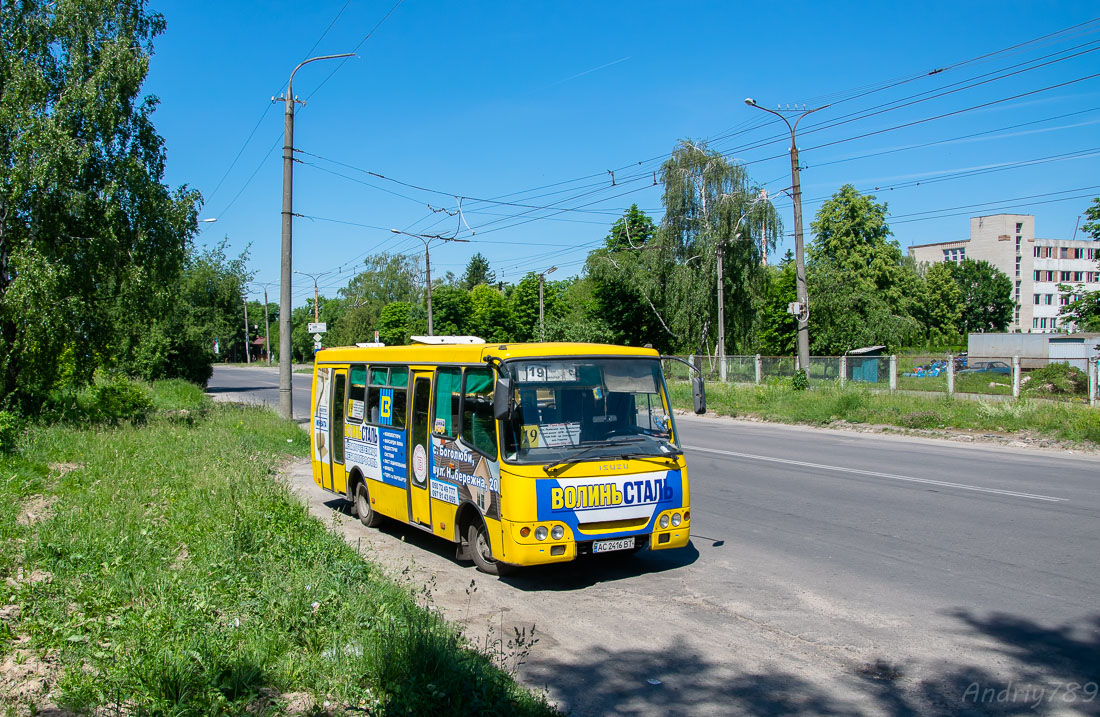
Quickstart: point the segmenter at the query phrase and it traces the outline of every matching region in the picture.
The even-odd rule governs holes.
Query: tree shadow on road
[[[549,687],[574,714],[668,715],[731,714],[762,715],[971,715],[1100,714],[1100,697],[1095,690],[1100,677],[1100,614],[1073,623],[1049,627],[1021,617],[997,613],[984,616],[965,609],[951,613],[960,623],[959,641],[975,637],[985,647],[984,666],[940,662],[920,665],[905,656],[883,656],[867,662],[826,662],[823,678],[813,680],[803,674],[768,667],[740,669],[737,654],[705,655],[687,644],[656,645],[650,650],[618,650],[612,645],[593,651],[582,660],[555,660],[536,655],[523,671],[528,683]],[[722,634],[712,635],[714,644],[725,644]]]

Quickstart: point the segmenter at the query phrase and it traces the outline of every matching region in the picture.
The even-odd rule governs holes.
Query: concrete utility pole
[[[811,109],[773,110],[758,105],[753,98],[745,98],[745,104],[763,110],[782,119],[789,129],[791,138],[791,149],[792,194],[795,231],[796,285],[797,299],[802,308],[797,318],[797,346],[800,370],[809,370],[809,353],[808,320],[809,312],[803,248],[803,235],[799,161],[796,140],[796,130],[799,122],[806,116],[831,106],[827,105]],[[788,120],[780,111],[795,111],[800,112],[793,125]]]
[[[249,327],[247,309],[247,292],[243,296],[244,310],[244,325],[245,331],[244,335],[246,364],[250,364],[250,350]]]
[[[292,301],[292,251],[293,187],[293,137],[294,105],[299,101],[294,98],[292,86],[294,74],[305,65],[320,60],[353,57],[353,53],[313,57],[298,64],[290,74],[285,97],[272,99],[285,102],[283,165],[282,230],[280,308],[279,405],[280,415],[286,418],[293,418],[291,321]]]
[[[430,245],[433,240],[437,240],[444,243],[451,242],[456,242],[469,243],[468,239],[458,239],[454,237],[445,237],[441,235],[431,235],[415,234],[391,228],[392,233],[399,234],[419,239],[424,244],[425,256],[426,280],[426,297],[428,321],[428,336],[434,336],[431,297],[430,250]]]
[[[556,265],[539,274],[539,329],[540,333],[539,337],[541,342],[545,342],[544,329],[544,284],[545,276],[552,273],[557,270]]]

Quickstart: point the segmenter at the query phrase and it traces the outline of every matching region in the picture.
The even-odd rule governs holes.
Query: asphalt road
[[[277,367],[257,366],[250,367],[228,366],[215,366],[214,375],[208,383],[207,390],[216,400],[230,400],[238,402],[268,405],[277,408],[279,404],[279,379]],[[293,415],[296,420],[309,420],[312,375],[308,373],[293,373],[292,377],[293,395]]]
[[[1093,456],[693,417],[678,417],[691,475],[693,539],[689,549],[631,557],[605,556],[521,573],[506,580],[491,579],[455,562],[450,545],[394,523],[371,531],[350,519],[336,520],[336,529],[396,572],[410,565],[412,580],[431,583],[434,602],[483,644],[535,625],[538,638],[519,674],[574,714],[928,714],[1100,713],[1100,459]],[[277,401],[277,373],[262,369],[218,369],[210,388],[223,398]],[[315,488],[305,462],[291,471],[292,484],[317,514],[330,522],[344,510],[343,502]]]

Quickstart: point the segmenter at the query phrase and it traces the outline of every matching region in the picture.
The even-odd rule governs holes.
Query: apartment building
[[[1013,280],[1015,308],[1009,332],[1039,333],[1074,330],[1073,324],[1066,326],[1058,316],[1060,308],[1073,300],[1071,294],[1058,292],[1057,284],[1084,285],[1086,290],[1100,290],[1100,268],[1096,265],[1100,253],[1100,243],[1090,240],[1072,240],[1035,238],[1034,217],[1030,215],[1000,214],[970,218],[970,239],[910,246],[908,254],[919,263],[945,261],[960,262],[966,258],[989,261]]]

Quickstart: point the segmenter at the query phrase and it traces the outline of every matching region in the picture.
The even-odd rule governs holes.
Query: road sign
[[[322,349],[322,345],[320,341],[319,340],[315,340],[314,345],[313,347],[315,352],[320,350]]]
[[[313,334],[324,334],[327,330],[327,326],[325,322],[321,322],[317,323],[310,322],[308,325],[308,333]]]
[[[313,333],[313,338],[315,342],[320,342],[322,339],[322,335],[319,333]]]

